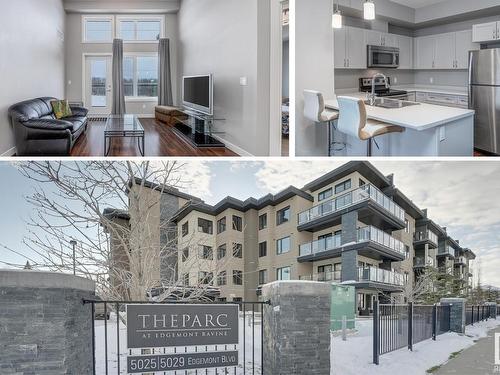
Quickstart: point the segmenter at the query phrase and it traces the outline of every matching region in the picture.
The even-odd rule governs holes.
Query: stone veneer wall
[[[37,375],[56,375],[60,374],[83,375],[92,374],[92,320],[91,305],[82,305],[82,298],[95,298],[95,286],[93,281],[65,274],[31,271],[0,270],[0,373],[4,375],[10,374]]]
[[[264,306],[264,370],[267,375],[286,375],[293,374],[330,375],[330,322],[331,286],[327,283],[304,281],[277,281],[263,286],[262,293],[263,300],[271,300],[271,306]]]

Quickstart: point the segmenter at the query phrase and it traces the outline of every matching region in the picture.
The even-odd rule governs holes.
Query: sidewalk
[[[490,374],[494,374],[494,333],[500,333],[500,326],[488,332],[487,337],[478,340],[476,344],[465,350],[456,357],[441,367],[435,374],[439,375],[448,374],[486,375]]]

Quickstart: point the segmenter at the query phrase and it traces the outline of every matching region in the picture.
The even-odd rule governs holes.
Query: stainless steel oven
[[[400,59],[400,52],[399,48],[378,46],[372,45],[368,45],[367,48],[367,68],[398,68]]]

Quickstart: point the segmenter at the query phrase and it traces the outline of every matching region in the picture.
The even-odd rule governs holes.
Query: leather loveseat
[[[59,120],[54,115],[51,102],[58,99],[47,97],[43,97],[26,101],[16,104],[9,108],[9,112],[15,136],[15,140],[17,151],[17,156],[64,156],[69,155],[75,143],[81,134],[86,130],[88,121],[87,116],[88,110],[80,107],[71,106],[72,116],[63,118]]]

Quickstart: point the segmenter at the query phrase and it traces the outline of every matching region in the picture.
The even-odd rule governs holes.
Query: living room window
[[[160,16],[117,16],[117,37],[124,40],[125,43],[149,43],[158,41],[160,38],[164,36],[164,17]]]
[[[154,55],[126,55],[124,58],[123,68],[125,96],[128,100],[135,98],[158,98],[158,57]]]
[[[114,30],[114,20],[112,16],[85,16],[82,18],[83,26],[83,43],[112,43],[114,35],[113,28]]]

